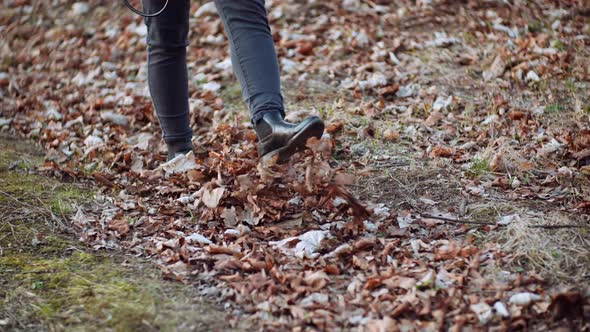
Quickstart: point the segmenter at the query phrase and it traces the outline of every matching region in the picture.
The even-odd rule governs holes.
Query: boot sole
[[[285,146],[275,150],[271,151],[263,157],[266,158],[271,158],[278,154],[277,163],[281,164],[287,162],[293,154],[303,150],[306,148],[307,140],[312,137],[320,138],[323,134],[324,130],[324,124],[319,118],[314,121],[310,123],[304,128],[290,139]]]

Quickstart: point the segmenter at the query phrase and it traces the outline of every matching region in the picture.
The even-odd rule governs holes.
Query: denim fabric
[[[284,116],[283,99],[280,92],[279,66],[263,0],[216,0],[215,4],[222,21],[229,40],[232,65],[241,87],[243,97],[248,106],[252,122],[256,123],[264,113],[278,111]],[[148,83],[155,109],[161,124],[164,140],[168,143],[190,140],[192,133],[189,123],[188,88],[188,78],[186,64],[186,48],[188,41],[190,0],[171,0],[165,11],[157,17],[144,19],[148,29],[147,39],[148,49]],[[143,0],[145,12],[153,12],[162,7],[164,0]]]

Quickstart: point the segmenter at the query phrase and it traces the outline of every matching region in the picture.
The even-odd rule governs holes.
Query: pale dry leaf
[[[167,175],[175,174],[179,173],[183,173],[196,168],[197,166],[195,162],[193,153],[192,151],[186,154],[180,154],[171,160],[161,165],[160,168],[164,170]]]
[[[483,72],[483,77],[485,81],[489,81],[496,78],[501,77],[504,72],[506,68],[507,64],[501,55],[497,55],[489,69]]]
[[[229,208],[226,207],[222,213],[221,216],[224,220],[224,222],[225,226],[229,227],[233,227],[237,225],[238,221],[237,217],[236,208],[233,206]]]
[[[217,187],[219,188],[209,189],[204,189],[202,195],[201,201],[209,208],[216,208],[219,204],[219,203],[225,192],[225,187]]]

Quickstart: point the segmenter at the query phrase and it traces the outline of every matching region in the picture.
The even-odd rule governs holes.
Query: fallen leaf
[[[218,206],[221,199],[225,191],[225,187],[219,187],[211,190],[207,189],[203,190],[201,201],[209,208],[215,208]]]
[[[586,301],[581,293],[577,291],[571,291],[558,294],[554,296],[548,309],[551,313],[553,320],[559,320],[565,318],[575,319],[578,318],[584,318],[584,306]]]
[[[451,148],[442,146],[437,146],[433,148],[429,155],[432,158],[439,157],[448,158],[446,157],[451,157],[453,154],[453,152]]]
[[[493,62],[491,66],[488,70],[484,71],[482,75],[484,80],[487,81],[500,77],[504,72],[506,68],[507,64],[506,63],[501,55],[497,55]]]
[[[130,227],[128,222],[124,220],[112,220],[108,222],[108,229],[116,231],[118,234],[118,236],[122,237],[126,235],[130,231]]]
[[[523,293],[518,293],[513,295],[510,297],[509,302],[510,303],[522,306],[526,306],[532,303],[541,299],[542,298],[538,295],[533,293],[527,292],[521,292]]]

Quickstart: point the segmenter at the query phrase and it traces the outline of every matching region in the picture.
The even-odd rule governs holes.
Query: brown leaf
[[[289,305],[289,310],[293,318],[302,320],[307,318],[308,314],[308,311],[305,309],[301,307],[293,305],[291,305],[290,307]]]
[[[455,258],[458,254],[460,252],[461,248],[456,242],[451,242],[447,245],[444,245],[440,247],[437,248],[435,254],[435,260],[444,260],[451,259]]]
[[[108,229],[112,230],[117,232],[119,237],[122,237],[129,233],[130,229],[129,223],[123,220],[110,220],[107,225]]]
[[[360,257],[356,255],[354,255],[352,261],[353,266],[355,266],[362,270],[366,270],[369,268],[369,264],[365,259]]]
[[[386,141],[390,142],[397,141],[400,137],[400,132],[391,128],[387,128],[382,134],[383,139]]]
[[[382,284],[382,278],[371,278],[369,279],[368,279],[364,286],[364,289],[371,290],[372,290],[378,287]]]
[[[166,266],[160,267],[163,273],[165,279],[170,279],[180,281],[184,281],[189,273],[189,266],[182,261],[177,261],[176,263]]]
[[[509,118],[514,121],[518,120],[525,119],[527,118],[528,114],[522,111],[512,110],[514,111],[509,112],[508,115]]]
[[[489,164],[491,170],[495,172],[502,172],[506,170],[505,164],[503,160],[503,153],[500,151],[495,154]]]
[[[394,96],[399,89],[400,86],[399,83],[395,83],[392,85],[390,85],[379,89],[378,91],[379,95],[380,95],[385,98],[390,96]]]
[[[432,158],[437,157],[441,157],[445,158],[450,157],[453,155],[453,152],[451,148],[442,146],[437,146],[433,148],[429,155]]]
[[[240,252],[235,250],[228,247],[219,246],[215,245],[210,245],[204,248],[211,254],[225,254],[232,255],[236,257],[241,257],[244,255]]]
[[[331,134],[340,130],[343,128],[343,123],[342,121],[338,121],[336,122],[332,122],[328,124],[327,123],[326,129],[325,127],[326,132]]]
[[[340,274],[340,270],[337,265],[333,264],[328,264],[324,269],[324,270],[327,274],[334,275],[338,275]]]
[[[297,49],[297,52],[303,55],[307,56],[313,54],[313,51],[314,45],[312,42],[308,41],[302,41]]]
[[[579,210],[583,210],[590,209],[590,201],[583,201],[581,202],[574,207]]]
[[[424,125],[428,127],[432,127],[436,125],[440,120],[444,118],[443,114],[441,112],[437,111],[433,111],[424,122]]]
[[[353,185],[355,182],[355,177],[353,174],[343,173],[339,173],[335,174],[333,182],[338,185],[342,186]]]
[[[195,169],[191,169],[186,172],[187,176],[191,181],[196,182],[200,182],[206,179],[208,177],[200,171]]]
[[[504,72],[506,68],[507,64],[503,59],[501,55],[497,55],[489,69],[483,72],[483,77],[485,81],[489,81],[496,78],[501,77]]]
[[[395,318],[400,316],[411,309],[410,305],[408,302],[404,302],[395,307],[391,314],[392,317]]]
[[[354,243],[353,247],[357,250],[366,250],[372,247],[376,244],[376,242],[375,238],[363,238],[365,239],[361,239]]]
[[[395,332],[401,330],[398,326],[397,322],[388,316],[387,316],[382,319],[376,320],[371,320],[367,323],[366,330],[364,328],[363,331],[372,332]]]
[[[383,280],[383,284],[389,289],[391,290],[395,290],[399,288],[409,290],[407,289],[411,289],[416,286],[417,281],[416,279],[407,277],[399,276],[394,276],[394,277]]]
[[[323,271],[319,271],[311,272],[307,271],[305,276],[303,279],[307,285],[311,287],[314,291],[317,291],[323,288],[328,284],[329,280],[329,278],[327,274]]]
[[[566,317],[571,319],[582,318],[584,317],[584,309],[585,301],[584,297],[580,292],[576,291],[571,291],[569,292],[561,293],[554,296],[552,301],[548,308],[554,320],[559,320]]]
[[[253,192],[256,186],[251,177],[249,174],[244,174],[236,177],[237,181],[238,181],[239,185],[240,192]]]

